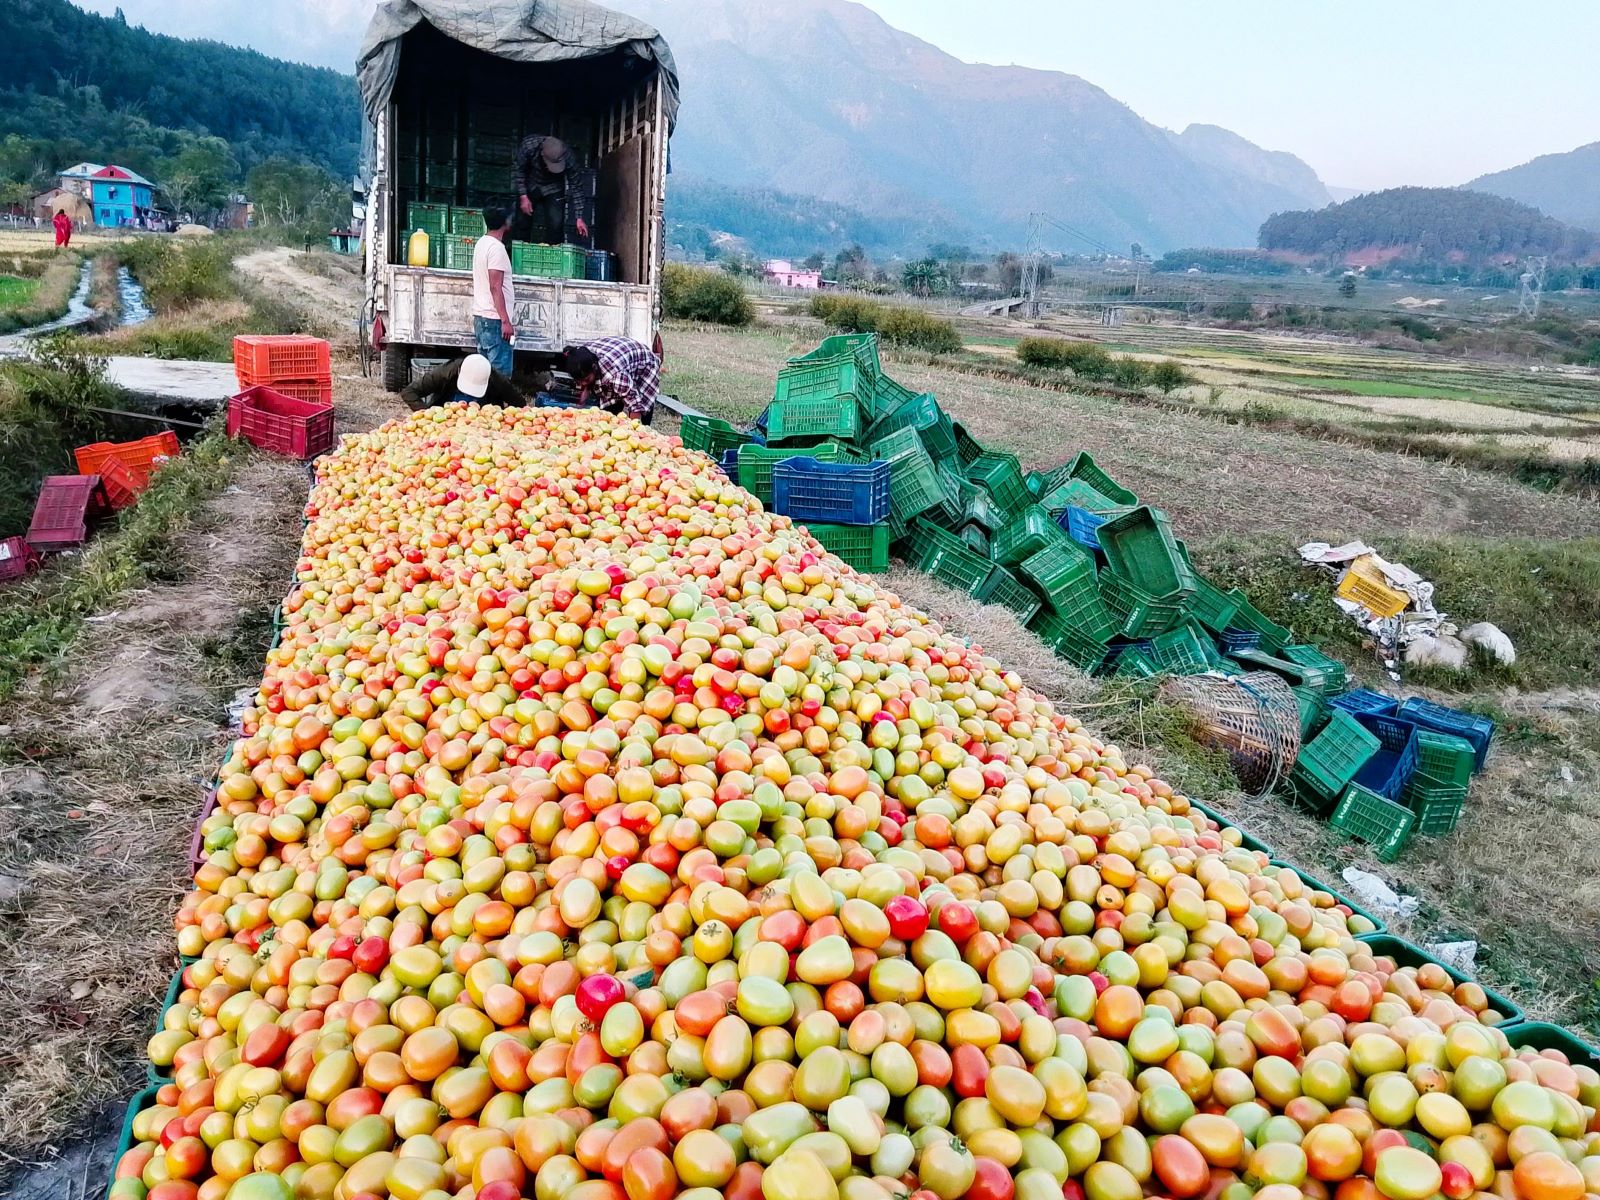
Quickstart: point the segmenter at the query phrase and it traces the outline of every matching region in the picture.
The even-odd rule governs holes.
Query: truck
[[[658,348],[668,147],[678,105],[677,69],[664,39],[650,25],[584,0],[381,0],[357,58],[370,160],[365,236],[363,338],[380,360],[383,385],[393,392],[407,386],[416,360],[455,356],[476,346],[471,315],[470,243],[482,230],[482,208],[490,203],[514,212],[513,170],[518,147],[527,135],[557,136],[570,147],[579,164],[565,238],[570,246],[555,256],[567,265],[542,274],[523,274],[514,253],[514,351],[520,366],[548,366],[566,345],[619,334]],[[429,266],[408,264],[409,236],[421,221],[431,225]],[[589,227],[586,240],[575,231],[579,215]]]

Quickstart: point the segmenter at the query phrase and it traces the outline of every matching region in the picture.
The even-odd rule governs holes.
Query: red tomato
[[[974,1180],[965,1195],[965,1200],[1012,1200],[1014,1193],[1014,1182],[1010,1171],[998,1161],[984,1156],[974,1156]]]

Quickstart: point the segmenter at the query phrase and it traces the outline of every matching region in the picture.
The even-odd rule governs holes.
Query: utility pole
[[[1038,318],[1040,310],[1038,293],[1040,270],[1042,263],[1042,231],[1045,214],[1035,212],[1030,214],[1028,236],[1023,263],[1020,287],[1022,296],[1027,302],[1026,308],[1029,318]]]
[[[1539,316],[1548,264],[1548,256],[1530,257],[1525,262],[1526,269],[1520,278],[1521,287],[1517,311],[1517,316],[1528,316],[1535,319]]]

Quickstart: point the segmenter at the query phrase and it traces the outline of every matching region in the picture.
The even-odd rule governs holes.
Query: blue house
[[[132,226],[143,225],[150,217],[154,202],[154,185],[134,172],[116,165],[107,165],[90,176],[91,198],[95,223],[103,227]]]

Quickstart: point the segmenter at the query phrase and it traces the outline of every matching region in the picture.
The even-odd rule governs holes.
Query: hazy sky
[[[1318,0],[982,0],[864,0],[886,20],[968,61],[1017,64],[1080,74],[1155,123],[1179,130],[1191,122],[1218,123],[1270,149],[1296,152],[1331,185],[1370,189],[1406,184],[1446,185],[1600,139],[1600,76],[1592,57],[1600,38],[1600,3],[1584,0]],[[129,19],[158,31],[249,44],[269,53],[349,70],[373,0],[120,0]],[[110,13],[119,0],[79,0],[85,8]]]

